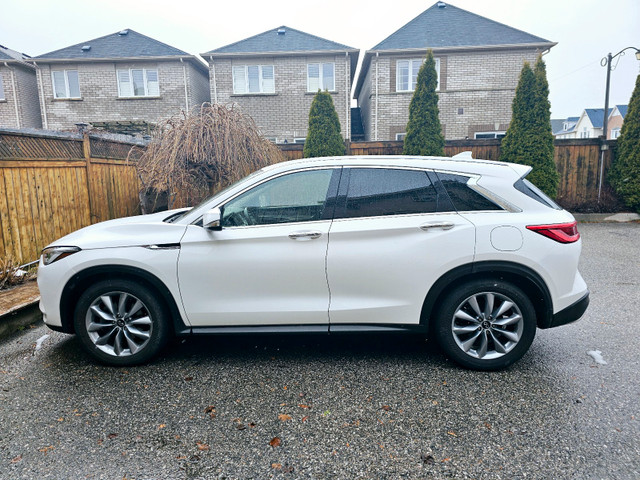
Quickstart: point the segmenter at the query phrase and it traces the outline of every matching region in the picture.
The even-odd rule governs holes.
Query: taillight
[[[547,237],[560,243],[572,243],[577,241],[580,237],[577,227],[577,222],[576,221],[569,223],[545,225],[539,225],[527,226],[526,228]]]

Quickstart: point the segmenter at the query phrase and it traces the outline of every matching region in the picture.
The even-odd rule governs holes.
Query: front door
[[[333,208],[328,206],[327,199],[335,195],[341,169],[321,168],[288,173],[267,180],[244,191],[222,205],[222,231],[212,231],[196,225],[189,226],[182,240],[178,268],[180,289],[185,311],[192,326],[315,324],[328,325],[329,292],[326,275],[326,253]]]

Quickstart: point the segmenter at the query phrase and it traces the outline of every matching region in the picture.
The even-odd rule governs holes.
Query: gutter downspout
[[[180,61],[183,65],[183,78],[184,82],[185,98],[185,110],[188,114],[189,110],[189,104],[188,91],[187,78],[186,65],[182,57],[181,56]]]
[[[40,97],[41,110],[43,118],[43,127],[46,131],[48,128],[48,121],[46,111],[46,107],[43,86],[42,79],[41,70],[34,60],[34,65],[36,68],[38,76],[38,82],[40,89],[39,95]]]
[[[346,102],[346,126],[345,139],[350,141],[350,97],[349,80],[350,76],[349,67],[349,53],[345,51],[345,80]]]
[[[213,100],[214,104],[218,104],[217,89],[216,78],[215,67],[212,56],[210,56],[211,69],[213,78],[213,92],[214,96]]]
[[[376,61],[375,80],[376,84],[375,85],[375,96],[376,100],[375,107],[375,113],[374,136],[374,140],[378,142],[378,111],[379,79],[379,54],[380,53],[376,52]]]
[[[10,67],[7,62],[4,62],[5,67],[11,71],[11,78],[13,93],[14,101],[14,105],[16,117],[17,127],[19,129],[21,128],[20,117],[19,113],[18,100],[16,87],[15,76],[14,68]]]

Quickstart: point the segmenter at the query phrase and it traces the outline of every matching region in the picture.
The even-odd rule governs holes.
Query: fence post
[[[85,165],[87,182],[87,189],[89,204],[89,219],[90,223],[93,223],[93,219],[98,217],[94,210],[93,203],[93,195],[91,183],[92,177],[91,147],[89,135],[88,131],[83,131],[83,152],[85,161]]]

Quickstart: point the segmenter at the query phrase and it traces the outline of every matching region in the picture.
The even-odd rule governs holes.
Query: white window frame
[[[417,82],[417,73],[414,79],[412,73],[415,64],[418,63],[418,71],[426,59],[424,58],[418,58],[414,59],[400,59],[396,60],[396,92],[412,92],[415,90],[415,86]],[[407,89],[404,89],[400,82],[400,76],[398,73],[400,70],[400,64],[407,62],[408,71],[409,75],[407,85]],[[436,57],[435,59],[435,68],[437,76],[437,80],[436,91],[439,91],[440,77],[440,58]]]
[[[493,135],[493,137],[485,137],[480,139],[494,139],[499,138],[498,136],[498,135],[502,135],[501,139],[505,134],[506,136],[506,131],[486,131],[484,132],[475,132],[474,135],[474,139],[479,139],[477,135]]]
[[[404,141],[406,137],[406,132],[402,132],[404,133],[396,133],[395,138],[396,141]]]
[[[2,101],[6,100],[4,89],[3,82],[2,74],[0,72],[0,101]]]
[[[318,62],[316,63],[311,63],[307,64],[307,93],[316,93],[318,90],[323,91],[336,92],[336,77],[335,62]],[[333,72],[333,84],[332,88],[327,88],[324,84],[324,70],[326,65],[331,65]],[[309,70],[311,66],[317,66],[319,78],[318,79],[318,89],[312,89],[310,84],[311,78]]]
[[[160,81],[159,78],[159,73],[157,68],[129,68],[127,69],[117,69],[116,74],[118,89],[118,94],[119,98],[129,98],[152,97],[159,97],[160,93],[159,88]],[[144,95],[135,95],[135,92],[133,84],[133,77],[132,70],[142,70],[143,74],[143,79]],[[131,91],[130,95],[122,95],[120,73],[122,72],[127,72]],[[148,72],[155,72],[158,86],[158,92],[151,95],[149,93]]]
[[[619,127],[617,128],[612,128],[611,131],[611,139],[617,139],[620,135],[621,128]]]
[[[293,139],[293,143],[296,144],[304,144],[306,141],[306,137],[296,137]]]
[[[236,65],[232,66],[232,73],[233,91],[234,95],[250,95],[271,94],[275,94],[275,66],[271,64],[267,65]],[[259,91],[255,92],[249,91],[249,76],[248,72],[250,67],[258,67]],[[273,90],[265,90],[264,69],[267,67],[271,69],[273,77]],[[240,91],[239,87],[236,83],[236,76],[235,72],[241,68],[243,69],[244,81],[243,91]]]
[[[77,69],[71,69],[69,70],[65,69],[63,70],[52,70],[51,73],[53,95],[55,99],[77,99],[81,98],[81,92],[79,78],[79,73]],[[68,74],[70,72],[76,72],[78,79],[78,96],[71,96],[69,85]],[[58,96],[56,86],[55,75],[53,75],[58,72],[63,72],[65,96]]]

